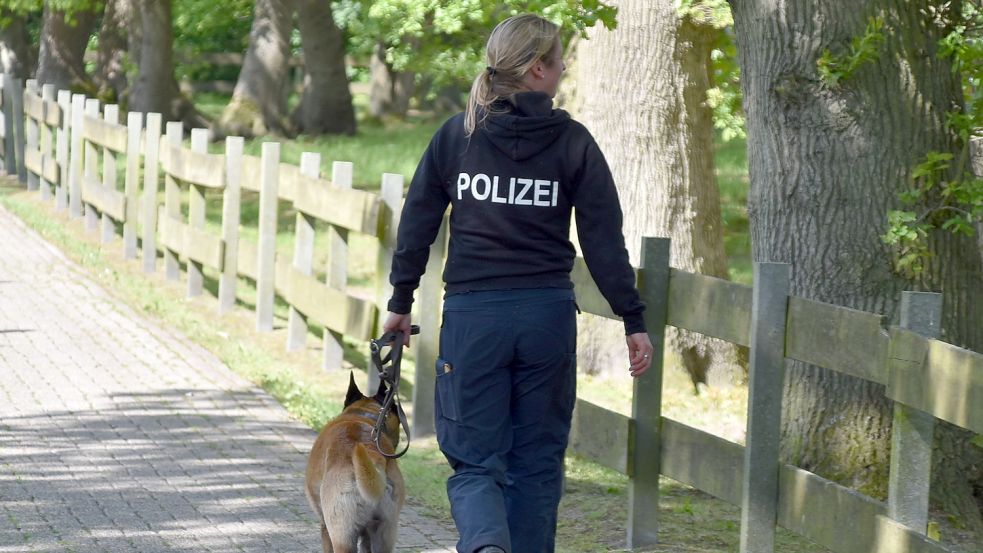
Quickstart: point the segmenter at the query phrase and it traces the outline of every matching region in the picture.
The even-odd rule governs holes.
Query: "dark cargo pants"
[[[554,551],[556,515],[562,489],[563,462],[576,392],[576,309],[572,289],[531,289],[475,292],[448,296],[445,301],[439,358],[436,364],[437,375],[435,408],[438,443],[454,471],[447,484],[452,513],[460,535],[458,552],[470,553],[485,545],[496,545],[512,553],[541,553]]]

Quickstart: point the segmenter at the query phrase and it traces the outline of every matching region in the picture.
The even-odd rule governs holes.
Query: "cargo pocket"
[[[458,422],[458,411],[454,391],[455,371],[452,364],[445,360],[438,357],[435,364],[436,380],[436,414],[441,417]]]

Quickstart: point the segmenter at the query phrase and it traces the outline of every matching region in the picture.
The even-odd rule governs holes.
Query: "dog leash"
[[[379,374],[380,379],[387,387],[385,398],[372,432],[372,438],[379,452],[386,458],[395,459],[404,455],[408,450],[411,437],[407,418],[401,406],[398,395],[398,390],[400,379],[400,368],[403,345],[405,337],[403,332],[398,330],[385,333],[379,338],[370,341],[370,347],[372,362]],[[385,424],[386,416],[390,409],[395,409],[406,438],[406,445],[400,453],[388,453],[383,450],[380,442]],[[410,335],[418,334],[420,330],[418,325],[411,325]],[[387,346],[391,347],[389,351],[383,358],[382,349]]]

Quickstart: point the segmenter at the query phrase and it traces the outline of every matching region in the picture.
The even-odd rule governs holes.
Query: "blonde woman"
[[[624,319],[631,376],[639,376],[649,368],[652,350],[642,317],[644,308],[636,289],[621,230],[622,216],[614,184],[604,157],[588,131],[565,112],[551,107],[564,67],[558,26],[536,15],[519,15],[503,21],[492,32],[486,46],[487,67],[474,80],[466,111],[449,119],[433,138],[414,175],[402,213],[390,278],[394,288],[384,329],[409,331],[411,305],[445,209],[451,204],[449,252],[443,275],[446,284],[440,354],[436,362],[436,424],[438,443],[454,471],[446,486],[459,536],[458,552],[553,552],[557,510],[562,488],[563,461],[576,393],[576,308],[570,275],[576,251],[569,240],[571,212],[576,216],[582,251],[597,284],[615,313]]]

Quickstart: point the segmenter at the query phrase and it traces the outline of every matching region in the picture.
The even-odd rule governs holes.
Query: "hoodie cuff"
[[[410,313],[414,297],[413,299],[414,290],[410,288],[395,288],[392,296],[388,303],[387,310],[393,313],[402,314],[406,314]]]
[[[646,327],[642,313],[633,313],[629,314],[625,314],[623,318],[626,336],[633,334],[646,332]]]

